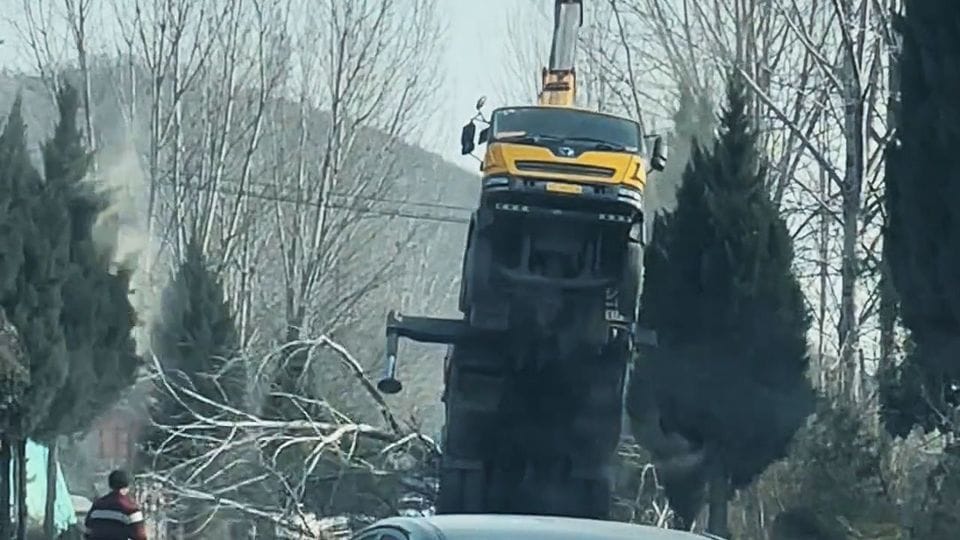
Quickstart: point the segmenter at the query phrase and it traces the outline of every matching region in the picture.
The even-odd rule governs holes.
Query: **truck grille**
[[[613,177],[615,170],[610,168],[590,166],[585,165],[537,161],[517,161],[516,166],[518,170],[532,172],[579,175],[602,178],[608,178]]]

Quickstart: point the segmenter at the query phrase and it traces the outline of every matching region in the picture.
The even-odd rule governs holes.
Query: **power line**
[[[426,208],[430,208],[472,213],[474,209],[468,206],[449,204],[432,201],[418,201],[406,199],[396,199],[358,194],[350,194],[344,193],[332,192],[327,195],[333,197],[338,197],[349,198],[402,205],[412,205]],[[261,188],[264,192],[272,190],[282,192],[284,187],[262,182],[248,181],[247,186]],[[205,188],[198,188],[194,186],[189,186],[193,189],[209,190]],[[286,186],[294,190],[295,186]]]
[[[409,212],[397,208],[383,210],[328,201],[325,205],[328,208],[351,210],[362,214],[372,214],[387,217],[396,217],[421,221],[429,221],[446,223],[469,224],[469,217],[434,215]],[[276,194],[260,193],[245,189],[242,194],[238,189],[220,187],[202,186],[187,184],[187,188],[196,191],[212,192],[223,195],[230,195],[248,197],[254,199],[288,203],[298,205],[304,205],[316,208],[324,206],[319,202],[298,197],[294,197]],[[468,207],[435,203],[395,200],[366,196],[339,194],[333,193],[333,197],[351,198],[396,205],[401,204],[410,204],[427,208],[472,212]],[[253,183],[264,189],[276,190],[276,186],[268,186],[261,183]]]
[[[409,204],[426,208],[442,209],[472,213],[474,209],[466,206],[456,205],[425,201],[415,201],[400,199],[394,199],[373,197],[364,195],[354,195],[335,193],[330,193],[331,196],[350,198],[355,198],[377,202],[396,204]]]
[[[332,197],[337,197],[352,198],[376,202],[396,204],[407,204],[426,208],[430,208],[472,213],[474,209],[468,206],[449,204],[432,201],[415,201],[407,199],[394,199],[383,197],[377,197],[366,195],[331,192],[327,194]],[[263,182],[249,181],[246,185],[260,187],[265,191],[272,190],[282,191],[285,186],[279,186],[275,184],[270,184]],[[286,186],[292,188],[294,186]]]

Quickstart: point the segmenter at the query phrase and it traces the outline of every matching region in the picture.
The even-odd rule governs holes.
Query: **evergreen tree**
[[[109,205],[108,198],[95,191],[93,184],[86,180],[93,157],[84,147],[77,121],[79,98],[77,91],[67,83],[58,93],[57,100],[60,116],[52,138],[44,144],[43,154],[47,187],[63,195],[69,220],[69,264],[63,286],[63,310],[59,321],[64,333],[69,361],[68,377],[53,401],[46,419],[37,429],[36,437],[49,443],[45,531],[52,536],[57,475],[58,437],[81,432],[89,428],[97,417],[119,399],[122,392],[133,385],[139,364],[132,335],[135,319],[128,295],[129,271],[111,274],[112,249],[99,249],[94,240],[94,227],[99,216]]]
[[[11,461],[21,428],[21,416],[20,407],[29,373],[19,332],[9,319],[5,306],[16,293],[16,285],[24,262],[22,230],[29,217],[25,207],[19,203],[19,184],[29,163],[24,147],[24,126],[21,114],[21,98],[17,96],[0,136],[0,308],[4,337],[3,364],[5,384],[3,391],[8,393],[5,397],[3,424],[0,428],[0,503],[0,538],[11,538],[10,489]],[[11,341],[21,341],[17,345]]]
[[[67,85],[57,96],[60,118],[53,135],[43,146],[46,185],[64,194],[69,222],[69,260],[62,292],[64,306],[60,317],[69,357],[69,376],[51,405],[51,413],[40,428],[40,439],[51,441],[61,434],[71,431],[66,425],[81,417],[89,416],[83,405],[81,395],[94,386],[96,376],[92,368],[92,345],[94,330],[98,322],[94,308],[99,291],[91,287],[88,277],[95,267],[87,258],[87,244],[91,244],[90,231],[97,214],[105,207],[105,202],[92,196],[81,183],[87,174],[92,156],[83,148],[76,122],[78,103],[76,92]]]
[[[897,527],[896,505],[887,490],[884,474],[883,452],[880,437],[867,421],[872,413],[861,411],[847,403],[836,403],[824,398],[819,398],[815,418],[798,432],[788,460],[783,463],[772,481],[777,484],[778,497],[787,508],[800,509],[826,522],[837,522],[841,519],[857,530]]]
[[[57,185],[44,183],[29,158],[20,104],[17,99],[3,133],[4,174],[9,180],[4,182],[9,189],[10,205],[16,218],[10,222],[7,234],[19,237],[22,265],[15,277],[5,276],[3,280],[7,287],[12,282],[13,288],[6,288],[0,298],[0,305],[19,332],[22,340],[25,362],[30,378],[19,404],[19,425],[15,431],[18,466],[17,490],[19,515],[17,537],[22,539],[26,533],[26,439],[36,436],[48,416],[53,399],[66,380],[68,368],[64,335],[59,323],[62,310],[61,288],[67,274],[69,253],[69,226],[64,195]]]
[[[896,29],[903,39],[900,55],[900,104],[895,113],[897,135],[888,152],[886,179],[887,226],[884,235],[892,279],[900,302],[903,325],[910,331],[911,348],[904,363],[885,374],[881,388],[885,423],[893,435],[905,435],[915,424],[926,430],[956,430],[954,413],[960,403],[960,233],[960,163],[955,158],[960,142],[960,103],[956,100],[960,87],[960,72],[955,68],[960,58],[960,3],[946,0],[905,0],[905,15],[896,19]]]
[[[24,396],[25,433],[32,437],[48,414],[51,403],[66,379],[68,368],[64,336],[60,323],[62,308],[62,285],[66,277],[69,258],[69,225],[66,215],[66,206],[62,191],[56,186],[43,182],[38,172],[29,161],[22,119],[18,108],[7,123],[22,126],[12,130],[20,139],[11,141],[16,150],[14,160],[20,163],[18,171],[14,172],[14,205],[21,207],[24,214],[20,229],[23,241],[23,265],[16,279],[16,290],[3,298],[0,302],[22,335],[28,361],[31,379]]]
[[[246,373],[239,358],[240,342],[232,312],[226,300],[221,282],[209,266],[197,240],[192,238],[186,248],[184,259],[162,294],[160,316],[152,332],[151,348],[163,367],[166,376],[173,385],[186,388],[213,401],[242,409],[246,395]],[[182,394],[178,395],[190,411],[160,387],[152,416],[161,427],[150,430],[142,440],[141,468],[157,468],[166,470],[183,464],[205,452],[210,447],[185,437],[171,439],[170,428],[198,422],[192,411],[209,418],[223,417],[218,408]],[[181,519],[189,522],[187,528],[196,527],[195,519],[204,508],[183,508],[179,513]],[[217,432],[204,434],[217,438]],[[186,474],[193,472],[193,467],[188,467]],[[218,435],[227,436],[226,430]]]
[[[660,346],[638,366],[635,381],[656,380],[656,398],[664,429],[678,433],[701,448],[706,457],[701,469],[680,482],[682,489],[666,485],[668,497],[688,524],[699,509],[704,480],[710,479],[711,527],[721,536],[726,532],[726,505],[733,489],[746,486],[774,460],[784,456],[792,436],[813,409],[813,392],[805,373],[808,365],[806,335],[810,321],[798,282],[791,270],[793,251],[789,233],[766,192],[766,177],[748,115],[743,82],[734,76],[728,84],[728,104],[722,116],[720,134],[709,154],[696,145],[678,194],[676,211],[659,218],[646,258],[641,323],[658,331]]]
[[[81,134],[76,122],[79,105],[79,95],[71,85],[65,85],[58,94],[60,118],[53,137],[44,145],[43,151],[47,185],[55,186],[64,194],[70,226],[69,264],[63,288],[63,307],[60,323],[64,331],[70,361],[68,380],[58,393],[51,407],[51,413],[41,427],[45,439],[81,432],[88,428],[96,417],[119,399],[121,392],[133,385],[139,364],[132,332],[137,320],[128,296],[130,269],[111,270],[114,245],[103,249],[94,241],[94,228],[99,216],[109,205],[108,198],[95,190],[94,185],[86,179],[93,157],[83,146]]]
[[[928,474],[921,508],[919,512],[919,518],[910,523],[910,538],[929,540],[951,540],[957,537],[957,530],[960,525],[960,445],[955,442],[948,446],[939,458],[936,466]]]
[[[14,103],[0,135],[0,299],[4,299],[16,293],[16,282],[24,262],[23,249],[23,223],[29,219],[23,206],[18,204],[20,180],[29,164],[29,159],[25,149],[25,126],[21,115],[22,99],[19,95]]]
[[[162,295],[160,316],[152,332],[151,349],[160,361],[167,375],[174,384],[182,385],[207,398],[234,406],[242,406],[245,395],[246,377],[237,356],[240,351],[239,336],[231,309],[225,299],[221,281],[208,266],[200,244],[193,239],[186,247],[184,259]],[[194,421],[180,405],[160,396],[157,409],[167,425],[190,423]],[[217,416],[218,410],[212,406],[190,402],[191,408],[203,415]]]
[[[704,93],[695,90],[684,83],[680,87],[679,105],[673,117],[674,128],[669,141],[670,158],[667,163],[665,169],[648,184],[649,198],[655,207],[650,209],[654,212],[670,211],[675,208],[677,190],[681,184],[684,171],[692,155],[694,146],[712,141],[717,121],[714,105]]]

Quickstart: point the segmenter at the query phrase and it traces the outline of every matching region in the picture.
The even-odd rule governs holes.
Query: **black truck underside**
[[[438,513],[492,512],[547,514],[605,518],[609,510],[611,482],[610,472],[622,425],[622,396],[627,363],[637,345],[655,346],[656,335],[635,326],[643,259],[637,214],[624,213],[629,219],[610,218],[611,214],[486,199],[472,219],[464,260],[460,299],[461,319],[404,316],[391,311],[387,319],[386,373],[377,385],[382,393],[397,393],[403,388],[398,376],[398,338],[449,345],[445,363],[445,422]]]

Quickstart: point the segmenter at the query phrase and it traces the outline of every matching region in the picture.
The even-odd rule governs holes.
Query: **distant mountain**
[[[413,313],[455,315],[466,223],[479,191],[479,177],[429,152],[377,130],[364,128],[357,132],[350,159],[344,159],[339,185],[333,187],[328,242],[344,244],[336,254],[344,259],[327,261],[332,275],[324,275],[317,306],[352,295],[351,287],[377,286],[362,296],[333,334],[359,358],[374,380],[382,369],[383,325],[387,309],[398,308]],[[281,339],[283,326],[283,265],[277,226],[278,210],[287,224],[296,213],[305,221],[313,218],[319,186],[314,185],[297,200],[293,158],[297,149],[299,105],[288,99],[271,100],[259,148],[253,159],[247,193],[252,195],[252,215],[262,239],[255,262],[260,294],[251,314],[262,350]],[[117,216],[127,235],[143,236],[149,164],[149,92],[139,83],[131,86],[127,69],[118,62],[99,65],[93,73],[93,112],[101,165],[111,171],[113,187],[123,187],[126,199]],[[391,399],[405,416],[417,410],[433,431],[439,428],[443,346],[404,346],[402,372],[406,386],[403,394]],[[17,94],[21,95],[31,149],[40,165],[38,144],[50,134],[57,118],[53,100],[39,78],[0,74],[0,113],[4,118]],[[318,384],[333,403],[372,421],[377,421],[360,387],[334,362],[324,362]],[[207,112],[198,97],[183,104],[186,139],[181,157],[196,175],[205,172],[202,121]],[[307,167],[312,181],[320,177],[320,162],[331,123],[330,112],[311,110],[307,114],[311,135]],[[218,188],[227,194],[237,188],[245,149],[242,144],[232,150],[224,182]],[[140,304],[148,321],[151,299],[167,274],[162,266],[139,288]],[[249,96],[238,96],[233,127],[237,133],[252,116]],[[306,339],[323,329],[326,314],[313,313],[306,323]],[[165,184],[159,212],[172,219],[173,190]],[[181,184],[195,182],[186,194],[202,193],[198,178],[179,178]],[[384,266],[390,270],[373,284],[363,282]],[[215,219],[214,229],[225,230],[225,220]],[[131,107],[127,94],[139,95]],[[123,155],[130,162],[115,166]]]

